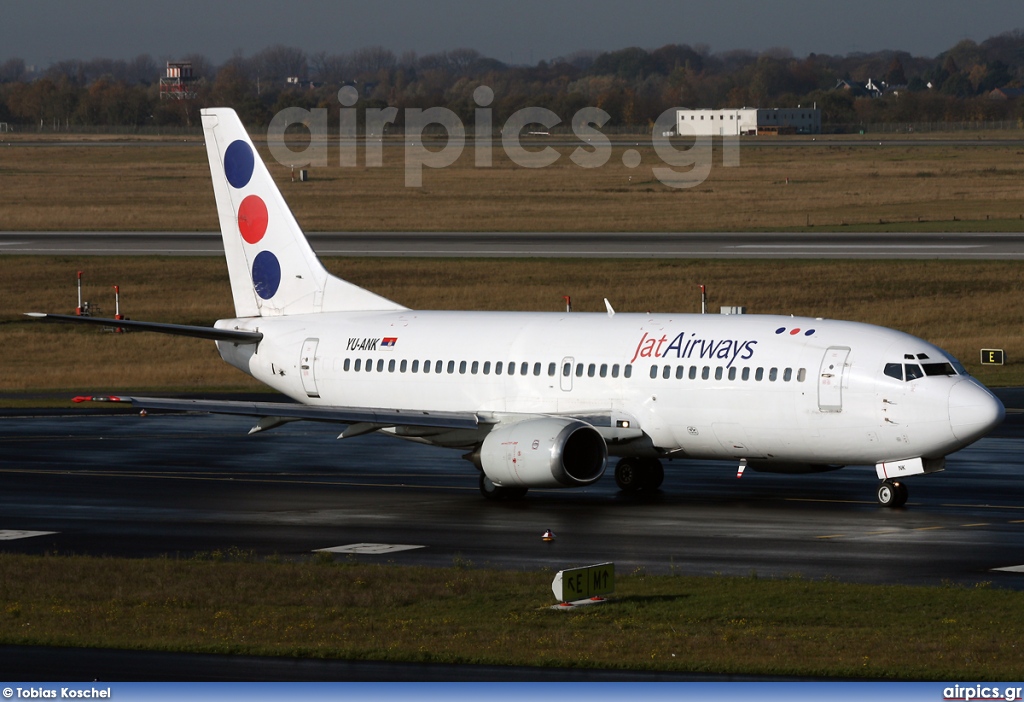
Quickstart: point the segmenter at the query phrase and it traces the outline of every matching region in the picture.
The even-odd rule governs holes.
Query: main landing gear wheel
[[[876,494],[879,502],[882,506],[893,508],[897,508],[903,506],[906,502],[909,496],[909,492],[905,484],[898,481],[886,480],[879,484]]]
[[[487,477],[485,473],[481,472],[479,480],[479,489],[484,497],[491,500],[508,500],[521,499],[527,494],[528,488],[499,486],[495,484]]]
[[[664,479],[664,469],[659,459],[630,457],[621,459],[617,464],[615,470],[615,478],[618,488],[624,492],[630,493],[642,490],[654,491],[660,487]]]

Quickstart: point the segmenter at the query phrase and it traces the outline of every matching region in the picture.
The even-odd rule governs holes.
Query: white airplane
[[[196,410],[258,417],[252,433],[300,419],[347,424],[339,439],[375,431],[436,446],[461,449],[480,472],[479,487],[487,498],[521,497],[530,488],[586,487],[602,478],[610,455],[619,457],[614,478],[622,491],[658,489],[664,477],[662,459],[726,459],[758,471],[802,474],[850,465],[874,465],[881,481],[876,494],[880,504],[897,508],[907,500],[905,477],[942,470],[945,456],[974,442],[1003,421],[1002,403],[946,351],[906,333],[855,322],[769,315],[616,314],[609,304],[606,313],[415,311],[329,274],[315,255],[233,109],[204,109],[202,118],[236,314],[211,328],[34,313],[44,319],[109,325],[213,339],[223,360],[298,402],[265,403],[126,397],[83,398],[129,402],[143,409]]]

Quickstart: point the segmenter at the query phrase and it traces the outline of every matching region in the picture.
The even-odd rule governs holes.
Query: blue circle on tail
[[[255,257],[252,268],[252,278],[255,291],[262,299],[267,300],[273,297],[278,290],[281,280],[281,266],[276,256],[269,251],[262,251]]]
[[[245,141],[237,140],[229,145],[225,152],[224,163],[226,177],[234,188],[239,189],[248,184],[252,176],[254,168],[254,156],[251,148]]]

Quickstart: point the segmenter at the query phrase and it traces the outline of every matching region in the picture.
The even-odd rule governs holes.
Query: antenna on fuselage
[[[702,284],[700,285],[701,297],[701,314],[706,314],[706,286]]]

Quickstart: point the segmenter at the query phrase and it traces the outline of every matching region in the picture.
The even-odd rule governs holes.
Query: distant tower
[[[166,65],[166,75],[160,78],[160,99],[174,99],[178,100],[195,98],[197,94],[194,88],[196,80],[193,74],[191,62],[172,62],[168,61]]]

